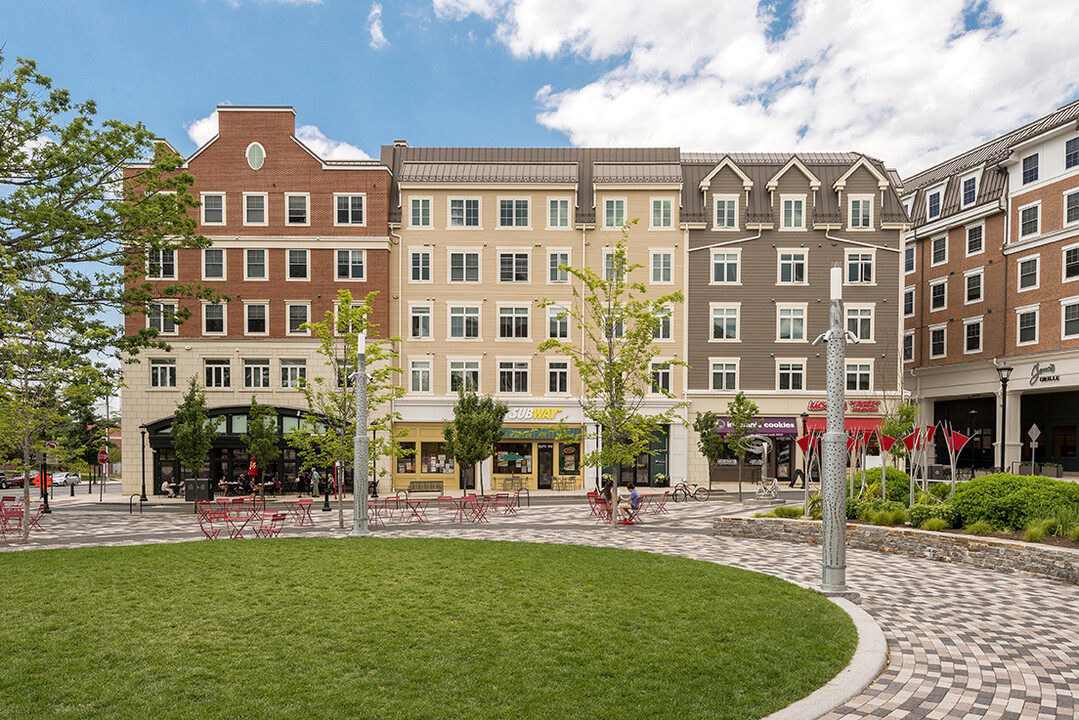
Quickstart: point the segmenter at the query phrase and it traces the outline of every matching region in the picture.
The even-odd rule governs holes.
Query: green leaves
[[[218,435],[215,422],[209,419],[205,394],[196,376],[192,376],[182,402],[177,408],[174,416],[171,432],[176,455],[182,466],[188,469],[196,476],[206,463],[214,441]]]
[[[479,397],[474,390],[463,383],[458,392],[458,399],[454,407],[454,422],[443,426],[443,435],[446,441],[446,452],[453,456],[462,469],[470,468],[491,456],[495,445],[503,437],[502,424],[509,407],[503,402],[488,396]]]

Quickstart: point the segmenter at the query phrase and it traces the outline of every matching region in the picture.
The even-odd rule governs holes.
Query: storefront
[[[755,421],[757,426],[753,433],[767,437],[771,441],[768,454],[767,467],[763,468],[763,457],[759,454],[747,454],[741,480],[751,482],[758,480],[763,469],[767,476],[777,478],[781,481],[788,481],[793,472],[794,442],[799,433],[797,419],[793,417],[757,417]],[[737,455],[729,448],[711,469],[710,478],[711,482],[734,481],[739,479]],[[731,430],[729,420],[724,416],[719,416],[718,433],[725,437]]]

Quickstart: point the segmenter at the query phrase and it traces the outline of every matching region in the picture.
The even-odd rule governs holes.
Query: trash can
[[[209,500],[213,499],[211,480],[207,478],[185,479],[185,500],[189,501],[202,500]]]
[[[944,465],[940,464],[928,464],[928,479],[940,481],[944,480]]]

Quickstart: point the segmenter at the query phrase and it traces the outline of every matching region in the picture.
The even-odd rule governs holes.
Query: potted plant
[[[657,473],[654,477],[654,482],[655,486],[660,487],[669,487],[669,478],[666,474],[662,473]]]

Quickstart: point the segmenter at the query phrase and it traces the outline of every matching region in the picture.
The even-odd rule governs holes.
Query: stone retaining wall
[[[1069,549],[974,536],[931,532],[908,528],[846,524],[847,547],[889,553],[893,553],[1013,573],[1026,573],[1079,585],[1079,552]],[[714,533],[718,536],[737,537],[817,544],[821,542],[822,523],[818,521],[768,518],[721,517],[714,520]]]

